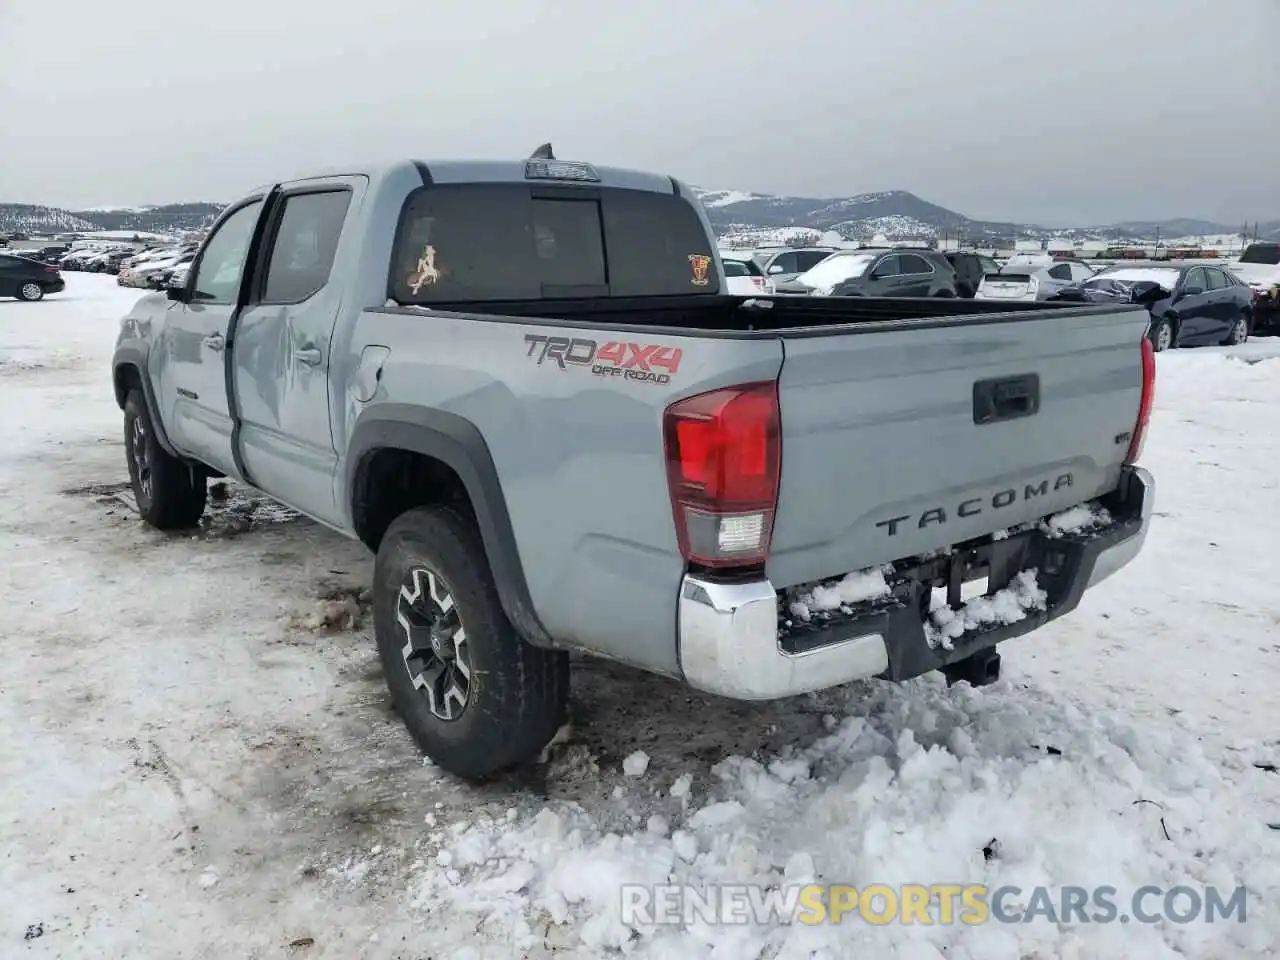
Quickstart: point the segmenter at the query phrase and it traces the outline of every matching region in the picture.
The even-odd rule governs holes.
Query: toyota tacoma
[[[112,366],[132,488],[142,519],[161,530],[192,528],[204,512],[209,477],[232,477],[373,550],[373,633],[395,706],[419,747],[445,770],[480,779],[536,756],[565,721],[572,650],[615,659],[720,696],[749,700],[781,698],[875,676],[899,682],[933,670],[980,685],[998,676],[996,646],[1073,610],[1085,589],[1125,566],[1141,548],[1153,510],[1153,478],[1137,464],[1153,399],[1155,366],[1144,307],[925,299],[732,297],[705,212],[687,185],[665,176],[557,160],[546,147],[524,161],[401,161],[262,186],[223,210],[181,285],[142,297],[122,321]]]

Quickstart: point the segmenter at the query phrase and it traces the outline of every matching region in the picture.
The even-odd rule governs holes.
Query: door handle
[[[312,347],[301,348],[295,349],[293,354],[295,359],[304,364],[311,366],[320,365],[322,358],[321,352],[318,348]]]
[[[220,334],[214,334],[203,339],[203,345],[217,352],[221,352],[225,346],[225,338]]]

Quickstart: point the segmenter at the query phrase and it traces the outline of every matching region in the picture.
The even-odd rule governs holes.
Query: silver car
[[[1096,273],[1089,265],[1079,260],[1042,257],[1028,258],[1014,257],[995,274],[986,273],[979,284],[974,300],[1029,301],[1045,300],[1069,285],[1084,282]]]
[[[837,250],[833,247],[808,247],[794,249],[786,248],[775,251],[757,252],[752,258],[759,265],[766,276],[776,284],[791,280],[827,258]]]

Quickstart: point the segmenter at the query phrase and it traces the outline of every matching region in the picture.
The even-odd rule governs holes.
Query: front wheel
[[[1242,344],[1247,341],[1249,334],[1249,318],[1247,313],[1243,313],[1234,320],[1231,328],[1226,338],[1223,342],[1224,345],[1233,346]]]
[[[19,287],[18,294],[18,299],[25,301],[32,302],[41,300],[44,296],[44,291],[40,284],[35,282],[26,282]]]
[[[535,757],[551,740],[564,720],[568,700],[569,666],[567,653],[533,647],[518,636],[501,605],[481,540],[473,523],[449,507],[422,507],[408,510],[393,521],[378,547],[374,578],[374,627],[386,681],[396,709],[419,748],[441,768],[464,779],[481,780]]]
[[[124,429],[126,454],[130,480],[139,514],[145,522],[159,530],[189,529],[196,526],[205,509],[207,498],[207,483],[203,473],[168,453],[158,441],[145,400],[140,390],[135,389],[130,392],[126,400]]]

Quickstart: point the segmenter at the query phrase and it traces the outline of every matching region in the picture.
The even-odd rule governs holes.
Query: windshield
[[[1240,258],[1239,263],[1245,263],[1276,266],[1280,264],[1280,244],[1252,244],[1246,248]]]
[[[807,286],[818,288],[828,288],[844,281],[862,276],[870,265],[876,258],[877,254],[853,254],[849,255],[833,255],[798,276],[797,281]]]
[[[1127,283],[1144,282],[1153,282],[1166,289],[1172,290],[1176,287],[1180,274],[1180,270],[1172,268],[1153,268],[1122,267],[1104,271],[1097,275],[1093,280],[1107,280]]]

